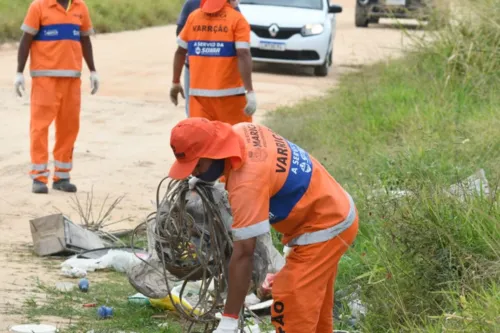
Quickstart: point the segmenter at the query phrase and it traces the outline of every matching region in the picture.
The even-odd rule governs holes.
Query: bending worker
[[[184,27],[189,16],[193,11],[199,8],[201,4],[201,0],[186,0],[184,4],[178,19],[177,22],[176,36],[178,36]],[[184,66],[184,81],[183,96],[186,100],[185,104],[185,108],[186,116],[189,117],[189,67],[188,56],[186,59]],[[236,10],[239,11],[239,7],[235,7]]]
[[[188,17],[185,25],[178,37],[178,48],[174,56],[173,75],[173,85],[170,91],[170,99],[177,106],[179,93],[183,94],[183,89],[180,83],[180,77],[187,55],[189,63],[189,117],[202,117],[212,120],[217,120],[233,124],[252,121],[252,116],[256,110],[256,99],[252,84],[252,60],[250,50],[250,26],[242,14],[235,9],[237,0],[201,0],[201,7],[193,11]]]
[[[283,235],[282,243],[291,248],[284,267],[276,274],[272,290],[273,301],[271,318],[277,332],[298,333],[324,333],[333,331],[333,314],[334,286],[339,260],[353,242],[358,232],[358,214],[351,196],[347,193],[316,159],[298,146],[263,126],[250,123],[242,123],[232,126],[226,123],[199,118],[187,118],[175,126],[171,133],[170,143],[176,159],[168,175],[174,179],[184,179],[192,175],[207,181],[214,181],[224,174],[233,218],[232,233],[234,241],[232,254],[229,266],[228,294],[222,318],[215,333],[237,333],[238,317],[248,291],[253,264],[253,254],[258,236],[270,232],[270,225]]]
[[[23,71],[28,57],[31,51],[30,74],[32,78],[31,101],[30,144],[32,168],[30,173],[33,180],[32,192],[37,193],[48,193],[47,185],[50,172],[48,168],[48,135],[49,127],[55,119],[55,145],[53,150],[55,169],[53,177],[53,189],[68,192],[76,192],[76,186],[70,182],[70,173],[72,169],[74,144],[78,134],[81,103],[81,83],[82,55],[90,71],[91,93],[95,94],[100,86],[94,63],[92,47],[90,37],[93,29],[87,6],[83,0],[34,0],[30,6],[21,28],[24,32],[19,45],[17,73],[15,83],[16,92],[20,97],[25,87]]]

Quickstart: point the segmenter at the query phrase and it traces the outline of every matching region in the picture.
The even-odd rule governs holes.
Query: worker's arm
[[[174,55],[173,68],[173,73],[172,82],[175,83],[180,83],[180,79],[182,72],[183,67],[186,59],[187,49],[183,48],[184,47],[179,46],[176,51]]]
[[[224,313],[233,316],[238,316],[241,308],[243,306],[245,298],[248,292],[253,270],[253,259],[256,243],[256,237],[248,239],[234,242],[233,247],[233,252],[230,260],[229,267],[228,297],[225,306]]]
[[[25,68],[26,63],[29,56],[31,46],[33,39],[34,36],[32,34],[24,32],[21,38],[18,50],[17,61],[17,73],[23,73]]]
[[[253,91],[252,76],[252,57],[249,48],[237,48],[238,63],[239,71],[243,81],[246,91],[249,92]]]
[[[95,72],[96,71],[95,66],[93,54],[93,50],[91,41],[90,36],[81,36],[81,40],[82,50],[83,56],[88,67],[91,72]]]

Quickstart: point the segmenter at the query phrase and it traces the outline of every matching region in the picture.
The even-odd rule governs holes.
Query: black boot
[[[48,187],[45,183],[35,180],[33,182],[32,188],[32,192],[38,194],[47,194],[48,192]]]
[[[61,179],[61,180],[54,182],[52,188],[55,190],[57,190],[65,192],[75,192],[77,191],[77,187],[73,184],[69,182],[71,181],[68,179]]]

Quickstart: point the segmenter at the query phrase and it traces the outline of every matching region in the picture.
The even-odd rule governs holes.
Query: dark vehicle
[[[380,18],[412,19],[416,19],[422,21],[429,21],[435,18],[441,13],[435,10],[442,10],[447,3],[447,0],[356,0],[355,19],[355,23],[356,27],[368,27],[369,23],[378,23]]]

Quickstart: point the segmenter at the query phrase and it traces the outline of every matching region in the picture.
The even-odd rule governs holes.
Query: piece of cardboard
[[[30,220],[30,227],[34,246],[34,250],[37,255],[42,256],[69,253],[80,253],[87,250],[91,250],[105,247],[107,244],[97,235],[81,226],[75,224],[62,214],[54,214]]]

